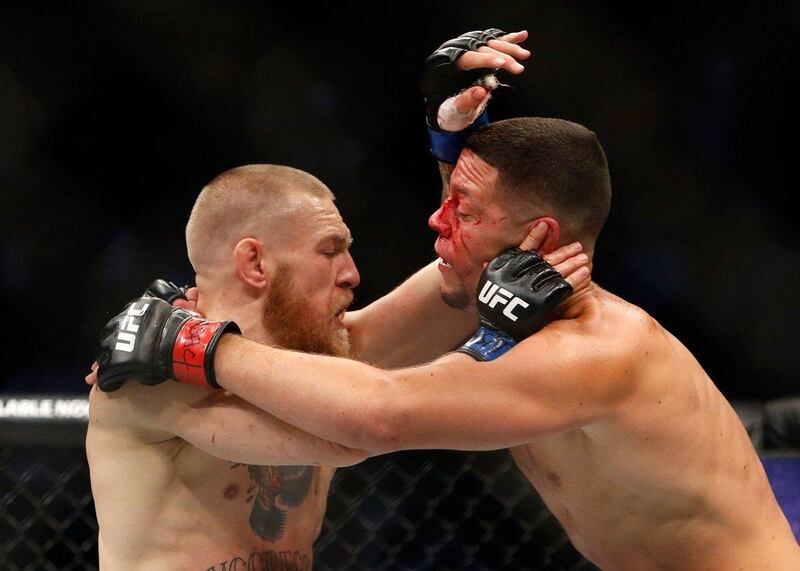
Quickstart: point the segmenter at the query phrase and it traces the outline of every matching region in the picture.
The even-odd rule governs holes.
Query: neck
[[[197,310],[206,318],[216,320],[232,320],[239,326],[244,337],[263,344],[270,344],[271,337],[265,326],[264,316],[265,306],[265,297],[261,295],[254,295],[250,292],[245,291],[239,284],[223,284],[207,282],[198,275],[197,279],[198,291],[198,301]]]
[[[559,305],[553,315],[553,319],[578,319],[586,317],[597,301],[597,296],[600,289],[594,282],[590,282],[586,285],[582,286]]]

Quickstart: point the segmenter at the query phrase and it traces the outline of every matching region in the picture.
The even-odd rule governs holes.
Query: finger
[[[540,248],[546,236],[548,227],[546,223],[540,222],[534,226],[519,246],[520,250],[532,251]]]
[[[469,51],[462,55],[456,62],[456,67],[461,70],[468,70],[482,68],[486,68],[499,69],[506,65],[506,58],[510,56],[498,55],[501,52],[488,53],[477,51]]]
[[[180,308],[186,310],[195,315],[201,316],[197,309],[197,301],[192,301],[180,299],[173,300],[172,306]]]
[[[85,376],[85,382],[90,385],[93,385],[97,383],[97,370],[99,366],[96,361],[92,364],[90,373]]]
[[[186,290],[185,295],[187,299],[187,300],[196,302],[198,298],[198,288],[194,286]]]
[[[531,54],[530,51],[516,44],[499,40],[491,40],[486,44],[491,48],[496,50],[499,52],[509,55],[518,60],[524,60],[529,58]]]
[[[475,86],[466,90],[457,96],[453,103],[459,114],[469,114],[477,110],[483,103],[486,98],[490,95],[491,91],[481,86]]]
[[[512,43],[520,43],[526,40],[530,36],[526,30],[521,30],[523,31],[513,32],[497,38],[499,40]]]
[[[579,255],[572,257],[565,261],[555,265],[554,269],[560,273],[565,279],[583,267],[587,267],[589,257],[584,254],[579,254]]]
[[[180,298],[176,298],[172,303],[172,306],[188,310],[192,310],[196,305],[196,301],[191,301]]]
[[[522,73],[525,69],[523,65],[519,63],[511,56],[503,53],[488,46],[483,46],[478,49],[479,54],[480,53],[494,54],[497,58],[503,58],[504,62],[502,68],[512,73],[517,74]]]
[[[567,277],[565,279],[573,289],[573,295],[589,286],[591,282],[591,271],[587,266],[583,266]]]
[[[547,262],[554,266],[581,252],[583,246],[578,242],[574,242],[572,243],[561,247],[545,255],[544,258]]]

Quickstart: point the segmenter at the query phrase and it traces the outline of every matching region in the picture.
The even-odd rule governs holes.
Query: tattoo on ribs
[[[250,528],[262,538],[271,541],[275,541],[281,538],[284,532],[287,518],[286,508],[300,506],[308,495],[315,470],[310,466],[259,466],[239,464],[232,464],[231,468],[247,467],[253,485],[249,487],[247,501],[253,503],[250,518]]]

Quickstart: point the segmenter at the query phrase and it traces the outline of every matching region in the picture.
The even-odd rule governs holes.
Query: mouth
[[[444,274],[454,272],[454,268],[452,264],[444,258],[440,256],[438,259],[438,263],[437,267],[440,272]]]
[[[434,249],[438,257],[438,266],[440,270],[452,270],[453,268],[452,263],[446,259],[447,258],[443,255],[438,246],[439,246],[438,241],[434,246]]]
[[[334,321],[343,326],[344,319],[347,309],[352,303],[353,299],[351,298],[341,305],[336,312],[333,317]]]

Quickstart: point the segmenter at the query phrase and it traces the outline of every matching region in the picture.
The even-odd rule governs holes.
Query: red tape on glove
[[[198,317],[188,319],[180,329],[173,347],[172,364],[174,379],[180,382],[205,386],[216,386],[207,378],[206,365],[206,353],[209,345],[218,329],[227,323],[223,321],[209,321]]]

